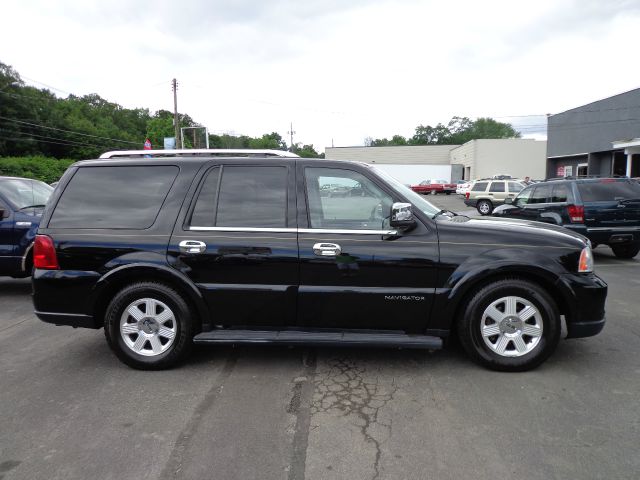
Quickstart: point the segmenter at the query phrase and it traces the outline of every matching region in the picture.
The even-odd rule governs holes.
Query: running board
[[[298,330],[253,330],[223,329],[204,332],[195,336],[193,340],[195,344],[262,344],[285,345],[326,346],[390,347],[433,350],[442,348],[442,338],[417,334],[406,334],[401,332],[357,331],[320,331]]]

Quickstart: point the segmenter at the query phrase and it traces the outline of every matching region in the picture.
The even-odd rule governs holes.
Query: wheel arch
[[[559,274],[550,270],[531,264],[502,264],[487,268],[486,266],[473,269],[460,277],[450,289],[445,301],[444,317],[450,319],[450,329],[452,334],[455,330],[459,316],[463,314],[470,299],[477,291],[490,284],[504,279],[519,279],[528,281],[542,287],[554,301],[560,315],[564,315],[567,322],[572,316],[572,310],[570,302],[571,293],[566,291],[564,283],[559,281]]]
[[[102,277],[96,284],[92,293],[92,298],[90,304],[94,304],[93,317],[95,322],[102,325],[107,306],[117,292],[129,284],[145,281],[163,283],[175,289],[188,303],[198,317],[194,325],[198,332],[202,328],[203,324],[207,323],[209,318],[209,310],[201,293],[196,286],[189,278],[173,269],[161,265],[133,264],[115,268]]]

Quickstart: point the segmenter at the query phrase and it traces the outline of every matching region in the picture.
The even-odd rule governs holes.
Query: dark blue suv
[[[32,267],[32,246],[46,202],[53,191],[52,187],[40,181],[24,178],[0,177],[0,276],[25,277],[31,275]]]
[[[493,212],[494,216],[531,220],[560,225],[583,235],[591,241],[594,248],[600,244],[607,244],[618,258],[634,258],[640,250],[640,185],[634,180],[626,178],[570,178],[556,179],[534,184],[522,190],[514,200],[508,199],[505,205],[496,208]]]

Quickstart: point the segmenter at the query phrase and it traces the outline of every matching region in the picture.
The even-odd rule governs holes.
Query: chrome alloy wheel
[[[489,213],[490,211],[490,207],[489,203],[485,201],[481,201],[478,205],[478,208],[480,212],[484,215],[490,214]]]
[[[543,329],[543,323],[541,315],[537,308],[530,302],[524,298],[513,296],[507,296],[499,299],[491,303],[484,311],[480,324],[481,335],[485,343],[493,352],[505,357],[520,357],[532,351],[539,344]]]
[[[125,345],[135,353],[145,356],[155,356],[164,352],[173,344],[177,331],[177,324],[174,314],[166,304],[156,299],[150,298],[141,298],[131,303],[125,308],[120,320],[120,332]]]

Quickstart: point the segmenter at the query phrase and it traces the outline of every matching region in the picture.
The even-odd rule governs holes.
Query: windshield
[[[0,179],[0,192],[13,207],[18,210],[31,206],[36,206],[45,205],[49,197],[53,191],[53,188],[42,182],[36,180],[13,178],[8,179]]]
[[[374,167],[370,167],[377,175],[385,180],[399,193],[406,197],[413,205],[427,215],[433,218],[440,210],[440,209],[424,199],[424,197],[412,190],[385,172]]]

